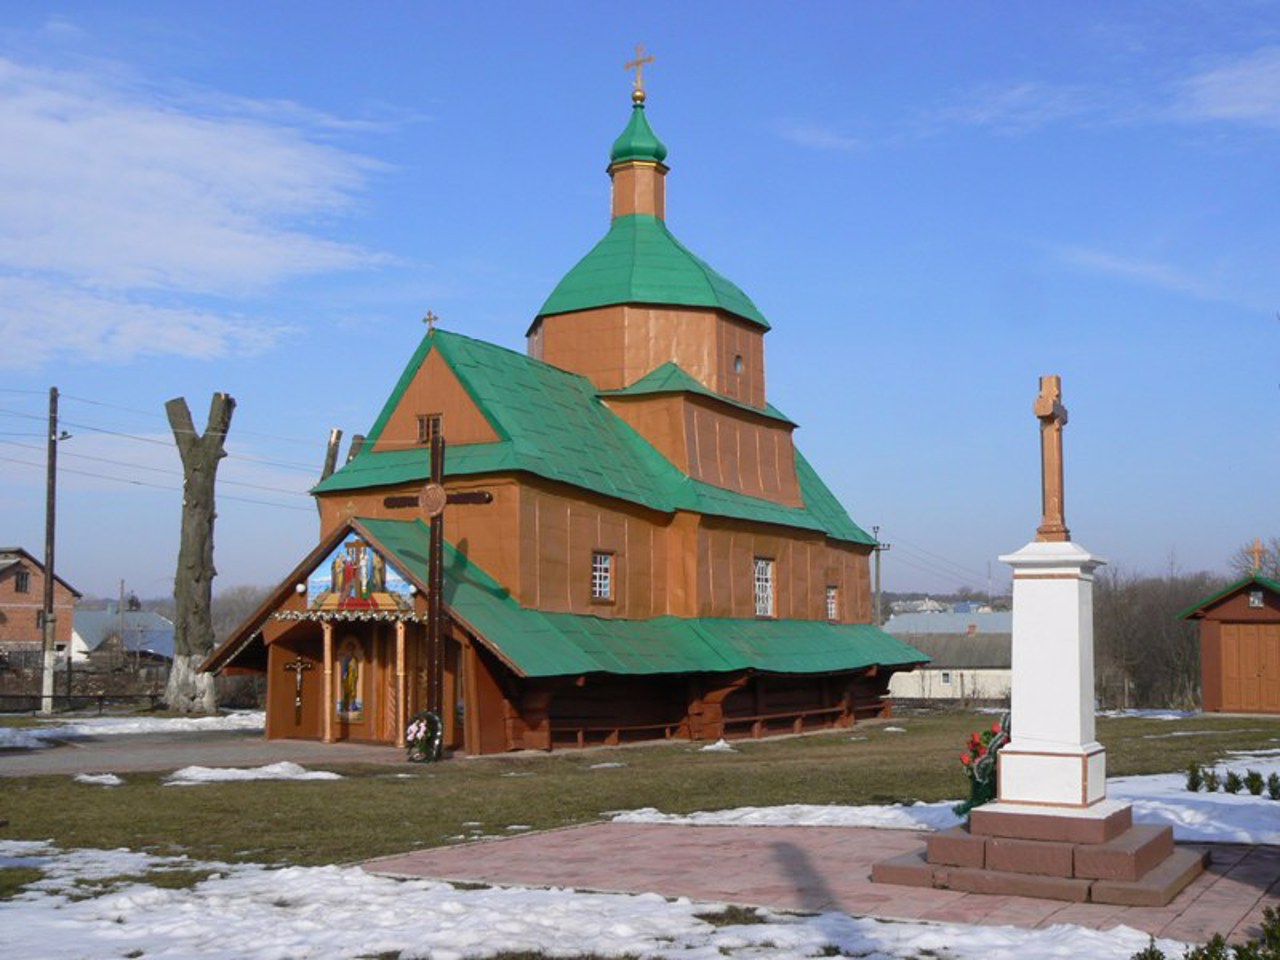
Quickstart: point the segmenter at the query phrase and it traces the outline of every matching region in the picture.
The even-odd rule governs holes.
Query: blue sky
[[[1128,570],[1221,569],[1241,542],[1277,534],[1280,266],[1280,5],[1274,2],[1046,3],[544,3],[120,3],[0,3],[0,484],[0,540],[40,551],[43,540],[43,418],[49,385],[58,385],[69,439],[60,446],[58,570],[83,591],[164,594],[173,575],[180,510],[179,463],[162,413],[165,399],[186,395],[201,427],[214,390],[237,397],[215,543],[220,586],[278,581],[314,543],[319,523],[305,490],[316,478],[328,429],[367,431],[434,310],[446,328],[517,349],[542,299],[608,227],[607,150],[628,119],[629,79],[621,66],[641,40],[658,60],[646,71],[650,123],[669,147],[668,224],[681,240],[751,295],[774,327],[766,341],[769,399],[802,426],[796,440],[861,526],[883,528],[886,588],[940,591],[1008,582],[998,557],[1029,541],[1039,520],[1037,425],[1030,411],[1040,374],[1060,373],[1071,420],[1066,432],[1067,519],[1076,540]]]

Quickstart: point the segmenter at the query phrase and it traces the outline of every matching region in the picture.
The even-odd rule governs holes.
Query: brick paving
[[[363,865],[370,872],[393,876],[626,893],[651,892],[709,902],[725,902],[792,911],[832,911],[890,919],[1010,925],[1031,928],[1070,923],[1099,930],[1124,925],[1162,937],[1200,943],[1220,931],[1236,942],[1257,934],[1265,906],[1280,906],[1280,848],[1237,844],[1187,845],[1212,851],[1213,864],[1167,907],[1147,908],[1075,903],[879,884],[869,881],[872,863],[923,847],[923,832],[843,827],[734,827],[601,823],[380,858]]]

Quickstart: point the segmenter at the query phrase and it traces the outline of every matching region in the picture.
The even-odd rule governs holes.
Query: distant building
[[[71,647],[73,661],[79,663],[100,659],[135,657],[151,660],[172,660],[174,649],[174,625],[170,620],[155,612],[138,609],[120,609],[112,603],[106,610],[82,611],[77,612]]]
[[[928,655],[932,661],[912,672],[895,673],[890,682],[890,695],[896,699],[1001,701],[1009,697],[1011,685],[1011,642],[1012,614],[1009,610],[983,613],[919,613],[895,615],[884,626],[886,632]]]
[[[893,614],[884,626],[885,631],[900,638],[917,635],[966,635],[1011,634],[1012,611],[966,612],[945,612]]]
[[[43,649],[43,606],[45,575],[43,564],[21,547],[0,547],[0,649],[5,655],[24,652],[34,654]],[[65,652],[71,641],[75,602],[82,594],[55,574],[54,580],[55,648]]]

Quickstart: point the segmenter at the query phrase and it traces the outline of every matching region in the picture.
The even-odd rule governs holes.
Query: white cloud
[[[1280,127],[1280,47],[1268,47],[1255,52],[1239,60],[1194,75],[1182,84],[1175,111],[1184,120],[1226,120]]]
[[[850,151],[859,149],[863,146],[860,140],[837,132],[831,128],[818,124],[802,122],[788,122],[779,126],[777,132],[783,139],[804,147],[821,150]]]
[[[148,353],[208,357],[269,348],[280,331],[188,305],[191,296],[240,297],[301,276],[367,266],[382,257],[324,236],[317,227],[349,210],[376,162],[321,141],[321,135],[342,127],[341,122],[287,102],[242,100],[211,94],[161,92],[107,66],[94,73],[31,68],[0,57],[0,211],[0,326],[10,347],[0,365],[34,367],[60,354],[117,361]]]
[[[1080,86],[1063,86],[1030,81],[1021,81],[1016,83],[985,85],[970,91],[955,103],[926,115],[923,124],[925,130],[932,133],[936,127],[955,125],[989,127],[1008,134],[1023,134],[1066,119],[1077,118],[1097,112],[1101,106],[1096,92]]]
[[[156,305],[120,293],[89,290],[70,283],[28,277],[0,276],[0,341],[7,345],[0,353],[0,369],[35,370],[57,359],[72,358],[102,362],[123,362],[134,358],[166,355],[205,359],[258,354],[270,348],[290,330],[287,326],[231,317],[187,306]]]
[[[1251,310],[1269,310],[1268,301],[1253,300],[1240,291],[1238,282],[1229,283],[1209,275],[1210,269],[1194,272],[1159,261],[1123,256],[1100,250],[1075,246],[1057,248],[1056,254],[1062,261],[1075,267],[1156,288],[1184,294],[1203,301],[1229,304]]]

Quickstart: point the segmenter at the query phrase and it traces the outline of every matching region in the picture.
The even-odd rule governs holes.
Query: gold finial
[[[434,331],[435,324],[440,318],[429,309],[423,320],[428,326],[429,333],[433,333]]]
[[[651,55],[645,55],[643,44],[636,44],[636,59],[625,63],[624,70],[635,70],[636,74],[633,86],[632,98],[635,103],[640,104],[644,102],[646,96],[643,85],[643,69],[645,65],[653,63],[655,58]]]
[[[1253,570],[1256,575],[1261,566],[1261,560],[1262,546],[1259,539],[1256,536],[1251,550],[1253,557]]]

